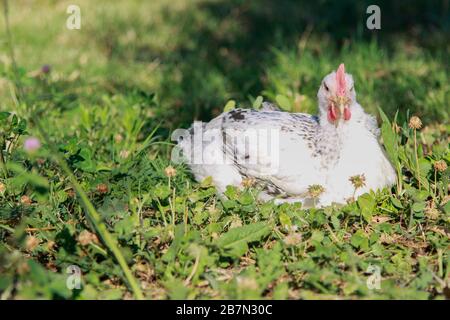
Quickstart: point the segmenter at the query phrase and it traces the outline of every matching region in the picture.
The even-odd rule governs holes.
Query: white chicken
[[[245,109],[235,109],[223,113],[208,123],[195,123],[187,133],[178,139],[178,144],[187,163],[199,182],[210,175],[220,194],[225,191],[227,184],[242,187],[248,180],[261,189],[259,195],[262,200],[275,199],[276,203],[291,202],[302,202],[305,207],[314,205],[318,207],[328,206],[333,203],[343,203],[366,192],[393,185],[396,180],[396,174],[378,141],[379,130],[375,118],[365,113],[356,100],[356,95],[352,76],[345,73],[345,68],[342,63],[337,70],[327,75],[323,80],[318,92],[319,112],[318,116],[301,113],[290,113],[281,111],[272,104],[264,103],[261,110]],[[311,195],[311,186],[320,186],[321,193],[315,195]],[[350,177],[359,176],[361,181],[356,188]]]

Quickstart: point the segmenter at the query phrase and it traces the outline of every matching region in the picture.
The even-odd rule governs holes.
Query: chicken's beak
[[[337,97],[336,98],[336,105],[337,105],[339,110],[339,114],[340,118],[345,118],[345,112],[347,107],[348,109],[349,102],[350,102],[348,98],[344,96],[339,96]]]
[[[345,107],[346,107],[344,103],[339,103],[338,107],[339,109],[340,114],[341,118],[344,113]]]

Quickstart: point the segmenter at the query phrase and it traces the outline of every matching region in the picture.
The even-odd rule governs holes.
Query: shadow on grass
[[[227,99],[234,98],[241,102],[249,94],[256,96],[263,90],[265,73],[265,69],[271,62],[271,48],[295,47],[307,28],[320,39],[327,39],[325,49],[338,54],[343,45],[350,43],[362,43],[376,40],[382,48],[391,54],[397,49],[395,45],[398,38],[413,42],[433,55],[437,51],[445,49],[449,28],[449,16],[448,1],[412,1],[406,2],[378,1],[382,11],[382,29],[378,31],[369,31],[365,26],[367,17],[366,10],[371,1],[363,1],[356,3],[352,1],[243,1],[235,0],[203,3],[190,9],[181,20],[184,24],[182,29],[189,41],[178,46],[176,50],[162,57],[168,67],[164,74],[162,95],[175,98],[172,102],[174,122],[189,123],[193,118],[205,120],[210,118],[221,110]],[[206,23],[202,20],[196,20],[197,16],[191,13],[197,10],[204,12],[208,18]],[[394,85],[395,81],[388,82],[382,87]],[[178,82],[174,78],[174,73],[179,77]]]
[[[268,88],[267,71],[275,66],[273,48],[290,52],[298,50],[299,45],[307,35],[315,39],[313,43],[308,42],[305,49],[322,65],[302,93],[315,98],[316,83],[340,60],[343,50],[355,52],[354,47],[366,45],[369,49],[371,43],[376,42],[381,54],[393,56],[406,48],[398,43],[403,42],[419,48],[421,53],[448,70],[448,43],[450,24],[448,0],[430,1],[423,0],[405,1],[394,1],[382,0],[377,2],[381,9],[381,30],[370,30],[366,29],[367,7],[373,1],[329,0],[306,1],[302,0],[259,1],[229,0],[189,2],[183,12],[172,10],[169,2],[159,13],[164,24],[174,26],[172,43],[157,47],[148,41],[140,41],[139,37],[125,44],[120,42],[131,27],[139,34],[151,35],[161,31],[150,22],[141,23],[130,13],[126,18],[100,17],[101,24],[88,32],[109,60],[105,76],[108,80],[104,88],[108,92],[118,92],[136,96],[144,101],[149,95],[144,86],[140,88],[139,80],[133,81],[133,72],[124,73],[113,71],[118,67],[125,68],[142,62],[150,64],[158,60],[160,71],[156,93],[160,101],[160,107],[156,109],[158,121],[163,121],[164,127],[171,128],[188,125],[194,119],[207,120],[220,112],[228,99],[235,99],[240,103],[248,101],[249,96],[255,97]],[[439,92],[437,99],[441,105],[446,96],[442,96],[442,84],[446,79],[437,81],[424,74],[422,78],[414,74],[405,76],[405,71],[388,70],[388,74],[363,93],[378,98],[383,106],[389,105],[388,113],[391,117],[398,107],[403,115],[409,107],[413,112],[426,102],[426,86],[435,86]],[[430,120],[440,120],[441,112],[426,112]],[[353,70],[368,66],[354,63]],[[291,61],[292,67],[306,61]],[[364,58],[355,53],[347,58]],[[416,91],[411,94],[404,90]],[[293,82],[299,79],[288,79]]]

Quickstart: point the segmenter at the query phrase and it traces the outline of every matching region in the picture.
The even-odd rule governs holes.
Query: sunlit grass
[[[437,31],[425,44],[400,32],[393,41],[384,34],[372,39],[356,35],[338,46],[337,35],[320,29],[320,25],[295,29],[274,13],[268,14],[253,2],[247,6],[237,2],[205,1],[94,1],[80,0],[83,29],[70,31],[65,28],[65,10],[70,1],[11,1],[10,21],[18,72],[14,72],[6,41],[0,42],[0,177],[0,299],[29,298],[102,299],[139,298],[139,291],[128,283],[135,277],[146,298],[230,298],[234,299],[367,298],[443,299],[449,286],[449,166],[449,117],[448,48]],[[170,131],[199,118],[207,119],[221,111],[231,98],[240,106],[251,107],[258,95],[284,104],[293,111],[316,112],[316,92],[322,77],[343,62],[354,76],[360,104],[380,119],[383,143],[400,177],[393,189],[367,194],[345,206],[303,210],[298,204],[277,206],[255,200],[257,191],[250,184],[243,190],[228,188],[226,200],[218,197],[209,179],[197,184],[185,167],[170,164]],[[73,291],[66,288],[67,266],[78,265],[83,273],[83,288]],[[370,290],[366,282],[374,265],[381,270],[381,290]],[[26,138],[39,137],[42,147],[32,152],[23,148]],[[414,130],[407,125],[412,115],[419,116],[424,126]],[[263,23],[271,33],[257,33]],[[16,74],[24,95],[19,97]],[[353,177],[357,186],[363,177]]]

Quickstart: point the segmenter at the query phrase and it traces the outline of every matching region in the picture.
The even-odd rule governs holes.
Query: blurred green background
[[[10,2],[11,29],[18,63],[23,73],[31,73],[45,65],[51,65],[51,79],[54,88],[52,96],[36,94],[38,99],[51,101],[63,111],[85,104],[100,103],[105,95],[120,95],[127,99],[139,99],[148,110],[148,116],[168,130],[187,125],[195,118],[206,120],[219,113],[228,99],[235,99],[240,106],[248,106],[259,95],[275,102],[279,94],[288,98],[291,110],[299,112],[314,112],[316,107],[316,92],[322,78],[343,61],[349,73],[354,74],[359,102],[369,111],[374,113],[379,105],[392,117],[399,108],[401,120],[405,118],[408,109],[428,122],[441,122],[449,120],[449,43],[450,17],[448,0],[430,1],[330,1],[326,0],[306,1],[179,0],[127,1],[56,1],[44,0],[36,1],[16,0]],[[366,25],[366,7],[375,3],[381,7],[381,30],[367,30]],[[68,4],[78,4],[81,10],[81,30],[66,29],[67,10]],[[7,54],[3,16],[1,26],[0,61],[4,75],[11,62]],[[3,108],[11,109],[12,104],[9,86],[4,76],[0,81],[0,97]],[[159,106],[150,103],[155,95]]]

